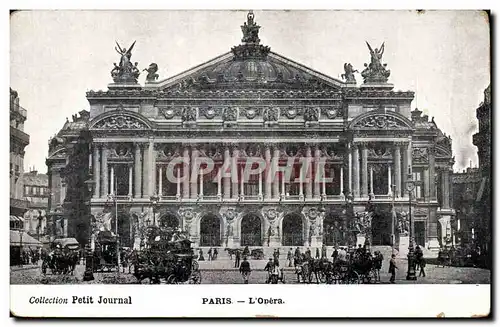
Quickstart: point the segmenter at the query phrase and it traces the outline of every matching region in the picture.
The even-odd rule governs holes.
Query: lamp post
[[[89,281],[94,280],[93,271],[93,256],[91,247],[92,237],[93,232],[92,227],[93,223],[92,222],[91,214],[89,214],[89,228],[87,244],[85,246],[85,252],[86,256],[85,261],[85,270],[83,278],[83,281]],[[94,182],[92,178],[84,182],[87,185],[89,193],[89,197],[88,204],[90,208],[91,201],[90,198],[92,197],[94,186]]]
[[[156,226],[156,216],[155,218],[156,210],[156,206],[158,205],[159,197],[159,196],[155,194],[150,197],[151,205],[152,203],[153,217],[153,226]]]
[[[410,229],[409,241],[408,264],[408,269],[407,273],[406,280],[417,280],[415,265],[414,244],[414,224],[412,214],[412,193],[415,187],[415,182],[413,181],[410,167],[408,167],[408,176],[406,184],[406,189],[409,195],[409,213]]]
[[[351,232],[350,228],[347,228],[348,225],[350,226],[352,222],[351,221],[354,217],[353,218],[352,211],[353,196],[349,191],[345,197],[345,214],[343,230],[344,230],[343,235],[343,240],[344,244],[347,241],[347,245],[350,246],[351,242]],[[347,230],[347,240],[346,239],[345,234]],[[349,224],[347,221],[347,219],[349,219]]]
[[[20,247],[19,254],[20,262],[20,266],[23,266],[23,244],[22,246],[23,232],[24,232],[23,230],[24,226],[21,225],[21,228],[19,229],[20,241]]]

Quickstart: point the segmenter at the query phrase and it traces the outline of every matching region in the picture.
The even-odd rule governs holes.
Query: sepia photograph
[[[13,10],[10,15],[10,296],[13,315],[36,316],[49,306],[116,304],[121,311],[138,303],[137,292],[197,292],[196,305],[253,305],[284,306],[291,301],[283,295],[244,294],[238,298],[219,294],[203,285],[232,285],[243,292],[251,284],[290,291],[300,301],[297,290],[320,289],[325,292],[362,292],[370,284],[370,292],[389,292],[403,285],[460,287],[483,285],[490,287],[492,274],[491,86],[490,11],[478,10],[238,10]],[[52,287],[52,292],[27,294],[38,287]],[[489,315],[489,294],[482,314]]]

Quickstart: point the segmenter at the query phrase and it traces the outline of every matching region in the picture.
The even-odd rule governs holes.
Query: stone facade
[[[28,202],[28,209],[24,216],[24,228],[25,232],[42,242],[47,234],[47,227],[46,212],[48,204],[49,193],[48,182],[48,176],[45,174],[40,174],[35,170],[31,170],[23,175],[24,189],[24,197]]]

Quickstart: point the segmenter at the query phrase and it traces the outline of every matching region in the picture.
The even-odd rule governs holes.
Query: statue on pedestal
[[[143,71],[147,71],[148,73],[146,77],[146,81],[149,82],[151,82],[157,80],[159,76],[157,73],[158,69],[158,65],[155,63],[151,63],[148,68],[143,70]]]
[[[354,73],[359,71],[355,70],[351,64],[352,63],[345,63],[344,65],[344,69],[345,73],[341,75],[341,78],[346,80],[347,83],[356,83],[356,80],[354,74]]]
[[[382,84],[387,83],[388,78],[390,75],[390,70],[386,70],[386,64],[382,64],[382,56],[384,52],[384,44],[383,42],[379,50],[377,47],[374,51],[367,41],[366,43],[370,51],[371,61],[369,65],[365,64],[366,69],[364,69],[361,73],[364,79],[364,83]]]
[[[131,61],[132,50],[136,42],[135,40],[128,50],[127,48],[121,48],[117,41],[116,44],[115,51],[121,56],[120,61],[118,67],[115,62],[111,75],[115,83],[137,83],[137,79],[140,73],[136,62],[134,66]]]

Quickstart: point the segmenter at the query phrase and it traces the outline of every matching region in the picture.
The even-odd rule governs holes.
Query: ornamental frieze
[[[198,108],[194,107],[184,107],[182,113],[182,118],[183,122],[192,122],[196,121],[198,114]]]
[[[392,154],[390,149],[388,147],[382,146],[375,146],[368,149],[368,157],[374,159],[388,159],[392,158]]]
[[[216,117],[222,117],[222,108],[204,107],[205,108],[200,108],[200,116],[202,116],[208,119],[212,119]]]
[[[98,129],[121,130],[127,130],[148,129],[148,126],[144,123],[133,117],[121,114],[108,117],[96,123],[93,128]]]
[[[309,107],[304,110],[304,120],[307,121],[318,121],[319,119],[319,112],[318,108]]]
[[[243,113],[246,118],[249,119],[253,119],[256,117],[261,115],[262,113],[262,108],[258,108],[250,107],[249,108],[243,109]]]
[[[326,108],[321,108],[321,115],[322,117],[326,117],[329,119],[334,119],[342,116],[342,112],[340,108],[330,107]]]
[[[290,107],[286,108],[281,108],[281,114],[290,119],[293,119],[302,113],[302,109],[293,107]]]
[[[226,121],[236,121],[238,116],[238,110],[237,108],[227,107],[229,108],[225,108],[223,114],[223,120]]]
[[[374,115],[361,120],[354,125],[354,128],[362,128],[379,129],[400,128],[405,126],[398,121],[393,117],[385,115]]]

